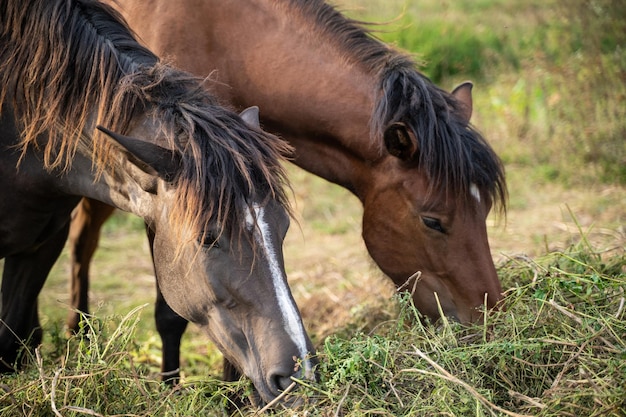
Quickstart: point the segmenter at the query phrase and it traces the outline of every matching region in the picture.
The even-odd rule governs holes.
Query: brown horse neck
[[[138,16],[142,18],[128,22],[150,48],[160,55],[173,59],[176,65],[193,73],[211,79],[205,84],[225,103],[241,108],[253,105],[259,105],[263,127],[288,140],[295,148],[295,163],[306,170],[349,189],[359,196],[359,184],[372,162],[381,158],[381,149],[370,137],[370,119],[374,104],[378,77],[354,59],[348,59],[345,52],[315,25],[310,16],[304,16],[289,2],[258,0],[233,1],[205,0],[197,4],[182,7],[167,0],[159,0],[148,5],[138,0],[127,0],[122,6],[122,12],[129,17]],[[167,24],[155,24],[160,19],[167,19]]]

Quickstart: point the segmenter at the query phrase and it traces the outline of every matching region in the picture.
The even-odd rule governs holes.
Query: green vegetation
[[[304,402],[297,416],[600,416],[626,416],[626,139],[626,3],[618,0],[527,1],[481,0],[436,1],[372,0],[344,0],[339,3],[351,16],[368,21],[390,21],[389,25],[375,28],[378,36],[416,54],[426,74],[447,90],[466,78],[475,80],[473,121],[504,160],[511,197],[506,222],[488,221],[492,250],[507,297],[506,310],[488,316],[483,323],[465,328],[444,320],[436,325],[421,324],[409,302],[397,295],[368,258],[360,237],[361,208],[357,200],[344,190],[289,166],[299,224],[293,224],[285,242],[285,256],[291,287],[320,356],[319,383],[299,382],[298,396]],[[67,280],[69,268],[66,251],[53,271],[39,300],[45,341],[37,353],[29,354],[30,365],[16,375],[0,375],[0,416],[94,415],[173,416],[224,415],[229,408],[237,415],[254,414],[256,408],[233,409],[229,399],[250,394],[250,382],[220,383],[221,357],[205,336],[190,326],[183,341],[183,384],[172,391],[158,382],[160,343],[153,324],[154,278],[141,220],[119,213],[106,227],[94,264],[91,297],[94,315],[85,322],[91,332],[67,338],[62,327],[68,304]],[[276,415],[292,416],[295,412],[278,408]]]
[[[329,409],[336,409],[341,400],[347,415],[379,414],[384,415],[521,415],[544,416],[569,415],[620,415],[626,405],[626,367],[624,363],[626,327],[624,321],[624,273],[620,272],[624,259],[614,259],[612,265],[604,264],[586,249],[573,248],[566,253],[551,254],[539,260],[512,259],[499,268],[504,280],[511,278],[517,281],[509,290],[507,311],[489,318],[483,326],[467,329],[447,322],[437,327],[416,325],[410,305],[400,302],[401,310],[399,317],[379,327],[374,334],[356,334],[349,339],[329,338],[324,346],[323,374],[327,377],[322,383]]]
[[[319,348],[321,381],[317,383],[302,382],[298,394],[305,404],[298,412],[303,415],[388,416],[413,415],[504,416],[623,415],[626,405],[626,274],[623,254],[605,260],[583,242],[565,252],[549,254],[534,260],[522,257],[512,258],[500,265],[499,270],[508,292],[506,311],[491,315],[482,324],[467,328],[444,320],[437,326],[422,324],[407,297],[393,298],[394,310],[386,315],[359,315],[340,332],[327,338]],[[218,415],[229,406],[231,396],[244,396],[251,389],[247,381],[225,384],[212,377],[196,378],[171,391],[155,381],[140,344],[134,341],[140,307],[123,317],[91,318],[86,322],[90,329],[86,336],[74,336],[66,342],[61,335],[53,334],[24,373],[3,377],[0,410],[4,416],[49,415],[55,411],[65,416],[82,415]],[[293,411],[278,409],[276,415],[293,415]],[[245,415],[253,410],[236,410],[234,415]]]

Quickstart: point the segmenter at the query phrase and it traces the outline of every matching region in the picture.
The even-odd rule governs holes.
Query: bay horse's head
[[[177,124],[178,132],[164,132],[178,136],[174,140],[155,145],[154,136],[148,140],[146,125],[132,131],[129,137],[98,127],[122,147],[126,157],[127,170],[152,198],[146,219],[152,235],[153,256],[158,285],[169,306],[180,315],[204,329],[227,359],[252,380],[263,401],[270,402],[292,383],[291,377],[312,378],[315,360],[311,358],[314,348],[304,329],[300,315],[287,283],[281,247],[290,222],[286,198],[281,189],[282,172],[274,152],[282,146],[259,142],[260,138],[279,141],[258,129],[258,112],[249,109],[241,115],[247,123],[256,126],[249,128],[241,121],[224,113],[219,117],[230,134],[209,137],[199,117],[192,132]]]
[[[442,91],[420,75],[405,60],[383,75],[382,97],[376,110],[379,126],[373,125],[383,138],[385,156],[376,163],[377,179],[364,188],[363,236],[369,252],[383,271],[393,279],[398,288],[411,292],[415,305],[424,315],[435,320],[443,314],[462,322],[475,321],[481,317],[481,305],[491,310],[502,298],[502,290],[491,255],[487,236],[486,219],[493,205],[500,203],[504,207],[506,189],[502,165],[488,144],[469,124],[472,109],[471,84],[463,84],[451,94]]]

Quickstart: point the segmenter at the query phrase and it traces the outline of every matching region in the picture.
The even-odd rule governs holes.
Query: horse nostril
[[[317,376],[313,373],[313,368],[317,363],[317,359],[310,359],[305,362],[305,367],[298,366],[297,370],[280,367],[276,368],[271,372],[269,374],[268,382],[270,390],[274,393],[275,396],[278,396],[285,392],[293,393],[298,389],[298,385],[295,380],[304,379],[313,380],[317,380]]]
[[[278,395],[279,395],[290,387],[293,382],[291,378],[293,376],[298,376],[296,375],[285,375],[285,373],[278,372],[271,376],[270,380],[272,385],[272,390]]]
[[[275,387],[278,391],[282,392],[289,388],[290,386],[293,382],[291,378],[291,376],[277,375],[275,376],[274,376],[273,380]]]

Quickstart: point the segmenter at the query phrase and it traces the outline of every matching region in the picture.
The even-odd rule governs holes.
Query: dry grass
[[[435,326],[421,323],[407,298],[375,299],[370,303],[356,302],[354,308],[340,308],[326,297],[325,289],[310,289],[309,297],[335,315],[339,310],[350,310],[333,321],[332,335],[318,339],[321,380],[314,384],[298,381],[300,397],[304,403],[297,415],[325,416],[402,415],[482,415],[537,416],[600,415],[624,415],[626,392],[626,269],[624,248],[607,255],[593,250],[583,235],[578,244],[560,252],[554,252],[538,257],[512,256],[497,267],[507,291],[507,310],[489,315],[483,323],[467,328],[444,320]],[[32,364],[23,374],[3,377],[0,410],[5,415],[190,415],[223,413],[232,395],[245,397],[250,388],[248,381],[226,384],[216,380],[216,364],[192,359],[200,353],[184,352],[187,377],[183,385],[172,392],[156,382],[153,342],[140,334],[146,307],[140,306],[126,314],[90,319],[88,336],[66,340],[58,330],[49,329],[45,345],[32,357]],[[318,316],[309,325],[319,335],[330,326]],[[235,415],[249,415],[259,410],[252,408],[235,411]],[[293,415],[294,411],[277,409],[275,415]],[[369,294],[355,293],[367,299]],[[346,284],[349,293],[355,289]],[[195,349],[204,342],[196,341]]]

